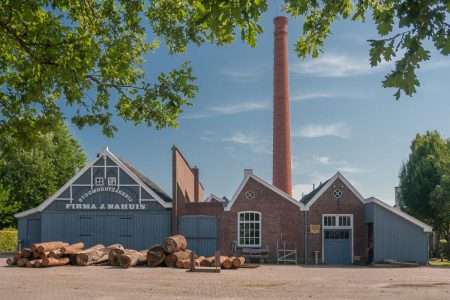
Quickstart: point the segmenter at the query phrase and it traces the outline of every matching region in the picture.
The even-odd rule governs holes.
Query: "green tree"
[[[16,225],[13,214],[37,206],[60,188],[75,174],[76,170],[82,167],[85,163],[85,155],[78,143],[70,134],[63,122],[57,122],[53,127],[53,131],[45,134],[36,134],[38,137],[32,149],[23,148],[21,142],[11,136],[1,135],[0,154],[0,228]]]
[[[155,74],[143,69],[144,58],[155,51],[162,40],[171,54],[183,53],[189,44],[199,45],[206,43],[221,45],[232,43],[237,35],[251,46],[255,46],[257,37],[262,31],[259,21],[262,14],[267,10],[269,1],[259,0],[155,0],[151,1],[133,0],[4,0],[0,6],[0,130],[31,141],[33,132],[51,129],[52,124],[63,116],[68,117],[79,127],[100,125],[105,135],[111,136],[116,129],[111,119],[115,115],[134,124],[144,124],[158,128],[177,125],[177,118],[186,106],[191,105],[197,89],[191,67],[188,62],[167,73]],[[397,88],[396,96],[400,98],[400,91],[413,96],[419,83],[415,72],[422,62],[429,59],[429,52],[422,44],[428,38],[443,55],[449,55],[450,47],[448,16],[450,11],[450,0],[419,1],[399,0],[336,0],[332,1],[286,0],[285,11],[295,17],[304,16],[303,31],[297,42],[297,52],[300,57],[318,56],[334,22],[340,18],[363,22],[368,14],[376,23],[380,39],[370,41],[370,61],[373,67],[383,60],[391,61],[399,54],[395,69],[384,79],[383,86]],[[71,115],[62,109],[67,106],[72,107]]]
[[[411,145],[411,152],[407,162],[403,164],[400,173],[400,202],[402,209],[414,216],[433,226],[433,229],[442,237],[450,240],[450,140],[443,139],[438,132],[434,131],[423,135],[417,134]]]

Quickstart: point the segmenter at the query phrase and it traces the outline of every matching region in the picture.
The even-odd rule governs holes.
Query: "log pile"
[[[32,244],[30,248],[25,248],[18,252],[12,257],[7,259],[8,266],[29,267],[47,267],[69,265],[85,266],[106,265],[128,268],[136,266],[146,265],[149,267],[156,267],[163,266],[186,269],[190,269],[192,264],[196,267],[214,267],[216,264],[214,256],[208,257],[202,256],[198,256],[186,247],[188,247],[186,238],[181,235],[174,235],[166,238],[162,245],[155,245],[146,250],[139,251],[131,249],[126,249],[120,244],[115,244],[107,246],[99,244],[86,248],[84,242],[79,242],[72,244],[59,241]],[[218,263],[222,269],[236,269],[246,262],[244,257],[236,257],[220,256]]]

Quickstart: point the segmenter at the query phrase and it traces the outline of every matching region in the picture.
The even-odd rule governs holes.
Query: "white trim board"
[[[365,200],[365,204],[373,203],[378,205],[395,214],[416,225],[420,227],[425,231],[423,232],[432,232],[432,227],[424,223],[419,220],[400,210],[395,208],[380,200],[374,197],[371,197]]]
[[[364,204],[365,204],[365,202],[364,198],[348,180],[339,172],[337,172],[334,176],[329,179],[327,183],[323,186],[305,206],[308,211],[312,205],[332,186],[337,179],[340,179],[355,196]]]
[[[351,232],[351,264],[355,263],[354,262],[354,219],[353,214],[322,214],[321,221],[322,222],[321,227],[321,233],[322,247],[321,245],[322,254],[321,256],[322,264],[325,264],[325,247],[324,243],[325,239],[324,236],[325,230],[333,230],[337,229],[350,230]],[[324,226],[324,218],[327,216],[332,216],[336,217],[336,222],[338,222],[339,218],[337,217],[342,216],[349,216],[350,218],[351,226],[342,226],[338,225],[334,226]]]
[[[138,185],[151,195],[160,204],[165,208],[172,208],[172,203],[164,202],[155,192],[150,189],[130,170],[106,147],[104,150],[99,153],[97,157],[86,165],[60,188],[60,189],[47,199],[38,206],[18,213],[14,215],[17,218],[25,217],[25,216],[42,211],[46,208],[58,198],[58,196],[70,186],[89,169],[93,167],[95,162],[98,160],[101,155],[106,155],[118,165],[115,167],[120,167],[134,180],[138,183]],[[92,178],[92,171],[91,173],[91,180]]]
[[[283,191],[272,185],[261,178],[253,174],[250,174],[245,176],[232,198],[224,210],[226,211],[230,211],[234,203],[237,199],[237,198],[249,180],[250,178],[261,184],[276,193],[297,206],[301,210],[305,210],[305,206],[300,202],[295,199]]]

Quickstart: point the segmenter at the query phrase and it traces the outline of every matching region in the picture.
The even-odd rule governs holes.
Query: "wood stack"
[[[59,241],[32,244],[31,248],[24,248],[6,261],[9,266],[28,267],[43,267],[60,266],[69,264],[81,266],[104,265],[119,266],[117,267],[128,268],[145,264],[150,267],[166,266],[187,269],[194,267],[211,267],[215,266],[215,256],[207,257],[202,256],[198,257],[192,251],[187,248],[187,241],[185,237],[181,235],[174,235],[166,238],[162,245],[154,245],[150,249],[139,251],[131,249],[126,249],[120,244],[115,244],[106,246],[98,244],[86,249],[83,242],[71,244]],[[224,269],[236,269],[246,262],[244,257],[237,257],[219,256],[218,264]]]

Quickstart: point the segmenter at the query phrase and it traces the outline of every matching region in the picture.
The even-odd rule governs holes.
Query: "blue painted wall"
[[[182,216],[180,223],[180,233],[186,237],[188,244],[189,248],[197,254],[205,256],[210,256],[214,255],[217,248],[217,221],[216,217],[212,216],[198,215],[191,215],[187,216]]]
[[[370,203],[365,205],[365,219],[367,223],[373,223],[374,233],[374,262],[381,262],[386,259],[393,259],[401,261],[411,261],[426,265],[428,261],[428,233],[424,232],[422,228],[397,215],[381,206],[375,203]]]

